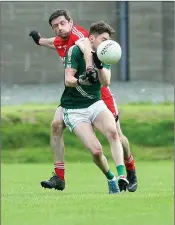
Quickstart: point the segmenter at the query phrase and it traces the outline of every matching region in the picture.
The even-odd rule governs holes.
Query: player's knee
[[[107,134],[106,132],[108,140],[114,140],[119,139],[119,136],[115,127],[110,127],[107,132]]]
[[[101,157],[102,155],[102,149],[99,145],[99,147],[97,147],[94,149],[93,150],[92,154],[94,159],[95,157],[97,159]]]
[[[53,120],[55,121],[52,121],[51,125],[52,131],[53,134],[57,135],[61,133],[62,133],[63,129],[63,125],[62,121],[57,120]]]

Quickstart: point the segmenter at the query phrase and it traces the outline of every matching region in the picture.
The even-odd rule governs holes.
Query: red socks
[[[54,169],[56,174],[60,179],[64,181],[64,179],[65,167],[64,162],[58,162],[54,164]],[[127,170],[135,170],[135,163],[132,155],[131,154],[128,158],[124,158],[125,166]]]
[[[64,173],[65,169],[64,162],[58,162],[53,165],[55,166],[54,169],[56,174],[60,179],[64,181]]]
[[[127,170],[135,170],[135,163],[132,155],[131,154],[128,158],[124,158],[125,166]]]

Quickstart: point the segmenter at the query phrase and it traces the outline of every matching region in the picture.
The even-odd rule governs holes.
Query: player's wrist
[[[99,59],[96,52],[92,52],[93,58],[94,63],[97,69],[102,69],[103,68],[103,64],[102,63]]]
[[[38,45],[42,45],[41,38],[41,36],[38,40]]]
[[[98,70],[102,70],[103,69],[103,65],[99,65],[97,68]]]
[[[95,63],[95,64],[98,70],[99,68],[99,70],[103,69],[103,65],[101,61],[97,60]]]
[[[80,81],[81,80],[77,79],[77,84],[78,86],[81,85]]]
[[[90,71],[94,69],[94,66],[87,66],[86,69],[86,71]]]

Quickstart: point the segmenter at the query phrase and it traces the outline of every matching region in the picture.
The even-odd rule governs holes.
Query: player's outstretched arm
[[[38,31],[34,31],[34,30],[30,32],[29,35],[30,36],[32,37],[34,42],[38,45],[46,47],[51,49],[56,50],[54,44],[53,45],[55,38],[56,37],[50,38],[45,38],[41,37],[40,33]]]
[[[54,44],[53,45],[55,38],[56,37],[50,38],[43,38],[41,37],[39,41],[39,45],[46,47],[51,49],[56,50]]]

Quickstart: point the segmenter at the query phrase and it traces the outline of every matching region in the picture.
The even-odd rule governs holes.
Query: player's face
[[[72,19],[71,21],[65,20],[67,19],[63,16],[60,16],[58,17],[54,19],[53,19],[51,23],[52,27],[53,30],[56,35],[57,36],[58,36],[63,39],[65,39],[69,37],[73,24],[73,23]]]
[[[96,51],[98,47],[102,42],[110,39],[110,38],[109,34],[105,32],[106,33],[103,33],[97,36],[92,35],[92,37],[90,37],[90,39],[92,46],[93,50],[95,50]]]

